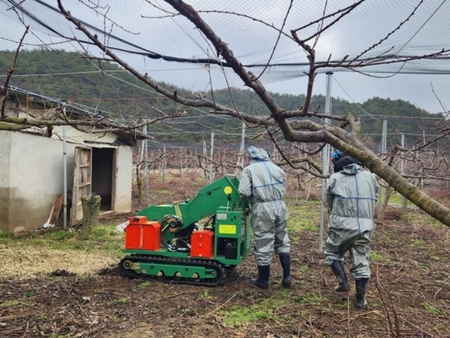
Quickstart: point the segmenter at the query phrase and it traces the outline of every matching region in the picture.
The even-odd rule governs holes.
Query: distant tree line
[[[239,143],[240,123],[238,119],[219,119],[211,116],[204,118],[208,110],[204,108],[181,107],[172,101],[155,92],[143,87],[141,82],[115,64],[104,61],[100,62],[77,52],[70,52],[62,50],[51,50],[43,48],[32,50],[21,50],[18,63],[10,83],[15,86],[50,97],[73,102],[99,114],[124,121],[130,116],[148,119],[163,113],[170,113],[184,109],[193,123],[183,123],[180,128],[187,133],[183,137],[192,142],[201,142],[205,140],[204,135],[198,134],[199,130],[222,130],[229,132],[228,141],[232,143]],[[332,99],[332,114],[344,115],[350,112],[359,114],[362,120],[361,133],[375,144],[381,143],[383,119],[388,119],[387,133],[389,137],[388,146],[400,145],[402,133],[407,143],[415,142],[420,134],[431,135],[444,114],[432,114],[406,101],[386,99],[375,97],[361,103],[354,103],[338,98]],[[267,108],[251,89],[230,88],[215,91],[213,95],[209,92],[202,95],[226,106],[233,106],[232,100],[239,110],[248,114],[261,115],[269,114]],[[304,94],[297,95],[272,93],[272,97],[286,110],[294,110],[306,99]],[[160,142],[180,141],[170,136],[167,121],[160,123],[154,123],[148,126],[149,133],[157,133]],[[0,69],[7,69],[11,67],[15,51],[0,51]],[[313,95],[311,102],[311,109],[324,113],[325,95]],[[161,84],[182,96],[194,94],[182,88],[162,82]],[[3,81],[6,75],[2,73],[0,77]]]

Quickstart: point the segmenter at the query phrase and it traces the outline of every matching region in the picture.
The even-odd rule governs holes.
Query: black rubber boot
[[[338,285],[335,289],[336,292],[340,292],[349,291],[350,289],[345,271],[344,265],[342,261],[338,261],[336,260],[332,263],[331,267],[339,283]]]
[[[270,272],[270,265],[266,266],[258,266],[258,275],[259,275],[257,279],[251,279],[251,283],[255,286],[262,289],[268,289],[269,285],[268,280],[269,280]]]
[[[279,256],[280,261],[283,271],[283,275],[282,286],[288,288],[291,286],[291,277],[290,270],[291,258],[290,253],[280,253]]]
[[[356,298],[355,307],[361,309],[365,308],[367,304],[365,297],[367,283],[369,279],[367,278],[363,278],[355,281],[356,287]]]

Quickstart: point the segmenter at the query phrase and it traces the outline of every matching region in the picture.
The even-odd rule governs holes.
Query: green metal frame
[[[166,228],[162,223],[161,237],[168,242],[185,231],[189,232],[198,221],[214,215],[214,228],[204,228],[214,232],[213,240],[214,254],[213,258],[191,257],[189,253],[171,251],[162,245],[160,250],[123,250],[124,253],[134,255],[157,256],[174,258],[197,259],[204,259],[218,262],[226,267],[236,267],[251,251],[251,228],[248,223],[249,218],[245,213],[249,206],[241,200],[238,193],[239,181],[236,177],[227,175],[200,190],[193,200],[162,205],[150,205],[139,212],[137,216],[146,216],[147,221],[156,221],[161,222],[168,215],[177,215],[181,221],[181,226],[174,231]],[[134,264],[133,270],[142,275],[158,276],[162,273],[166,276],[170,276],[186,278],[213,279],[217,276],[217,272],[213,269],[186,264],[170,264],[151,262],[140,262]]]
[[[217,208],[224,206],[228,207],[232,210],[237,210],[242,208],[242,203],[238,193],[239,181],[237,177],[226,175],[220,179],[201,189],[193,200],[188,200],[181,202],[175,202],[171,204],[157,205],[150,205],[139,212],[137,216],[146,216],[148,221],[162,221],[165,216],[170,214],[179,216],[182,220],[183,225],[188,226],[214,213]]]

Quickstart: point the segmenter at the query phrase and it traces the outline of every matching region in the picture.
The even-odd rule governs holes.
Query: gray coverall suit
[[[254,254],[256,262],[258,266],[267,266],[271,264],[273,251],[278,254],[282,253],[285,254],[290,254],[290,241],[287,232],[287,228],[288,210],[284,201],[286,186],[286,175],[283,170],[271,161],[267,151],[251,146],[248,150],[251,163],[243,170],[239,186],[239,193],[242,199],[251,201],[251,218],[250,222],[254,236]]]
[[[370,278],[369,258],[371,237],[375,229],[375,223],[373,222],[374,208],[375,204],[378,199],[380,190],[379,186],[373,174],[364,170],[362,166],[355,163],[352,163],[347,165],[340,171],[331,175],[328,183],[327,198],[328,205],[331,209],[331,213],[328,226],[328,237],[326,242],[325,263],[330,266],[336,261],[344,261],[343,257],[346,251],[350,251],[350,259],[352,263],[352,267],[350,271],[355,280]]]

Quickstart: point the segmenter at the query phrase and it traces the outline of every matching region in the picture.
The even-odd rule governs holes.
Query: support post
[[[323,247],[323,239],[325,211],[327,181],[325,177],[328,175],[329,159],[329,146],[330,145],[326,144],[323,149],[322,156],[323,156],[322,167],[322,175],[323,175],[321,187],[321,199],[320,218],[319,241],[319,251],[322,251]],[[331,103],[331,77],[333,74],[333,72],[326,72],[327,78],[326,97],[325,106],[325,114],[332,114]],[[330,124],[330,120],[327,117],[324,121],[325,126],[326,125]]]

